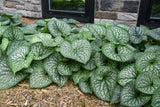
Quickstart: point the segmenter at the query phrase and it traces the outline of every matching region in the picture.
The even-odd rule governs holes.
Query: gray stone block
[[[117,19],[117,13],[113,12],[105,11],[97,11],[96,13],[95,11],[95,16],[96,18],[107,19],[113,19],[113,20]]]
[[[40,12],[32,12],[31,15],[31,17],[38,18],[42,18],[42,13]]]
[[[16,13],[17,10],[14,8],[12,8],[2,7],[3,13]]]
[[[114,20],[106,19],[100,19],[100,21],[109,22],[114,22]]]
[[[21,13],[23,16],[27,17],[31,17],[32,16],[32,12],[31,11],[21,10],[17,10],[17,13]]]
[[[32,5],[33,4],[37,4],[40,5],[41,3],[41,1],[39,0],[31,0]]]
[[[26,11],[27,10],[34,10],[33,7],[34,6],[30,3],[25,3],[24,7]]]
[[[112,10],[112,6],[113,0],[101,0],[101,8],[99,8],[103,11],[105,11]]]
[[[131,26],[136,26],[137,21],[127,21],[115,20],[114,22],[121,24],[125,24]]]
[[[16,9],[24,10],[24,5],[16,5]]]
[[[12,1],[5,1],[4,4],[5,7],[12,8],[16,8],[16,5],[19,3]]]
[[[25,7],[24,5],[25,9],[25,10],[34,11],[39,11],[37,12],[41,11],[41,6],[40,5],[36,5],[29,3],[25,3]]]
[[[122,11],[127,12],[133,13],[137,13],[139,5],[139,1],[124,1],[124,5],[121,9]]]
[[[39,5],[33,5],[33,11],[39,11],[37,12],[41,11],[41,6]]]
[[[117,14],[118,18],[117,19],[119,20],[123,20],[126,21],[124,20],[128,21],[130,20],[133,21],[131,20],[136,21],[137,19],[137,13],[124,13],[118,12]]]

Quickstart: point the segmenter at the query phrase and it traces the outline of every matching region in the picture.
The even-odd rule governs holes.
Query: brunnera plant
[[[118,103],[122,106],[137,107],[148,105],[155,107],[160,107],[160,28],[154,29],[152,30],[144,26],[136,27],[131,27],[127,25],[110,22],[97,22],[94,24],[86,24],[81,27],[75,25],[80,22],[73,19],[58,19],[57,18],[36,20],[34,24],[27,25],[17,20],[22,16],[18,14],[4,14],[0,16],[1,27],[0,25],[0,88],[1,90],[10,88],[14,86],[24,79],[29,78],[30,88],[41,88],[46,87],[53,82],[57,84],[59,87],[63,87],[68,80],[73,80],[75,84],[79,85],[82,92],[86,93],[93,94],[102,100],[110,102],[111,104]]]

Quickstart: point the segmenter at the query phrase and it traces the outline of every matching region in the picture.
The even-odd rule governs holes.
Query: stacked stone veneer
[[[131,25],[135,26],[136,24],[137,18],[137,14],[139,3],[140,0],[96,0],[95,11],[96,9],[95,16],[95,21],[103,20],[104,21],[114,21],[118,23],[122,23]],[[41,0],[0,0],[0,8],[1,6],[0,13],[12,12],[10,13],[20,13],[27,17],[42,18],[42,11],[41,4]]]
[[[24,15],[22,16],[31,17],[38,18],[42,18],[41,5],[41,0],[0,0],[0,4],[1,10],[0,8],[0,13],[4,13],[8,12],[15,13],[20,13]]]

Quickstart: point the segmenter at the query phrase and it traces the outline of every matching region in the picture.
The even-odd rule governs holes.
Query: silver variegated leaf
[[[31,49],[32,53],[33,51],[34,56],[34,60],[40,60],[44,59],[54,52],[54,48],[42,46],[44,45],[41,43],[34,43],[36,44],[32,44]]]
[[[29,52],[29,47],[27,46],[22,46],[18,48],[13,51],[8,57],[8,63],[14,74],[19,71],[23,69],[24,68],[28,68],[30,65],[34,57],[34,56],[33,52]]]
[[[50,32],[54,37],[67,35],[71,32],[71,28],[68,24],[63,21],[58,20],[56,19],[51,20],[53,21],[48,22],[48,28]]]
[[[103,54],[110,59],[116,61],[121,62],[125,62],[130,60],[133,59],[135,52],[134,53],[135,50],[132,46],[128,45],[120,45],[116,46],[115,44],[111,43],[105,43],[107,44],[103,45],[102,50]]]
[[[19,28],[14,26],[10,26],[9,28],[4,31],[3,36],[4,37],[9,39],[10,40],[23,40],[24,39],[24,35],[22,30]]]
[[[61,53],[64,57],[69,58],[75,60],[84,64],[86,64],[89,59],[90,59],[91,53],[91,48],[90,43],[86,40],[77,40],[75,41],[71,44],[68,42],[67,41],[65,42],[61,45],[60,50]]]
[[[130,64],[132,65],[129,65],[121,70],[119,74],[118,75],[118,83],[122,86],[124,86],[128,83],[132,81],[135,81],[137,76],[137,72],[134,64]]]
[[[145,72],[139,75],[138,76],[136,80],[136,89],[137,89],[141,92],[145,94],[153,94],[156,89],[160,86],[160,80],[158,76],[152,72]]]
[[[154,93],[152,97],[152,104],[151,102],[152,107],[160,107],[160,86]]]
[[[135,64],[136,66],[137,71],[140,73],[147,72],[145,71],[150,71],[156,73],[159,77],[160,75],[160,56],[155,53],[150,52],[146,52],[146,53],[141,54],[137,59]]]
[[[115,44],[124,44],[128,42],[130,38],[130,36],[128,32],[122,28],[115,26],[110,26],[109,28],[108,26],[106,33],[106,37],[105,38],[111,42]]]
[[[130,83],[123,87],[121,94],[121,104],[128,107],[138,107],[142,106],[148,102],[151,98],[151,96],[140,93],[138,90],[136,90],[134,82],[130,82]]]
[[[61,56],[62,55],[56,52],[55,52],[52,54],[44,60],[44,66],[45,70],[48,74],[52,80],[54,82],[60,86],[60,87],[64,86],[67,81],[68,81],[68,77],[66,76],[64,76],[60,75],[57,69],[57,67],[60,61],[63,57]]]
[[[6,89],[10,88],[14,86],[18,83],[24,79],[26,79],[24,78],[28,75],[27,74],[19,72],[15,74],[13,73],[7,63],[7,58],[4,56],[0,58],[0,89],[3,90],[1,89]]]

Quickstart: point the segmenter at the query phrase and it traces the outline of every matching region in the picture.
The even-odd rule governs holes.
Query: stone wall
[[[135,26],[136,25],[137,17],[137,12],[140,0],[96,0],[95,11],[96,9],[95,16],[95,21],[103,20],[104,21],[114,21],[118,23],[122,23],[131,25]],[[41,0],[0,0],[0,8],[1,6],[0,13],[12,12],[10,13],[19,13],[23,14],[23,16],[27,17],[42,18]]]
[[[0,8],[1,6],[0,13],[12,12],[10,13],[19,13],[23,14],[23,16],[27,17],[42,18],[41,5],[41,0],[0,0]]]
[[[113,21],[119,23],[127,24],[133,26],[135,26],[137,22],[137,16],[138,16],[137,14],[140,0],[96,0],[96,9],[95,16],[96,20],[94,21],[100,21],[98,20],[107,21]]]

